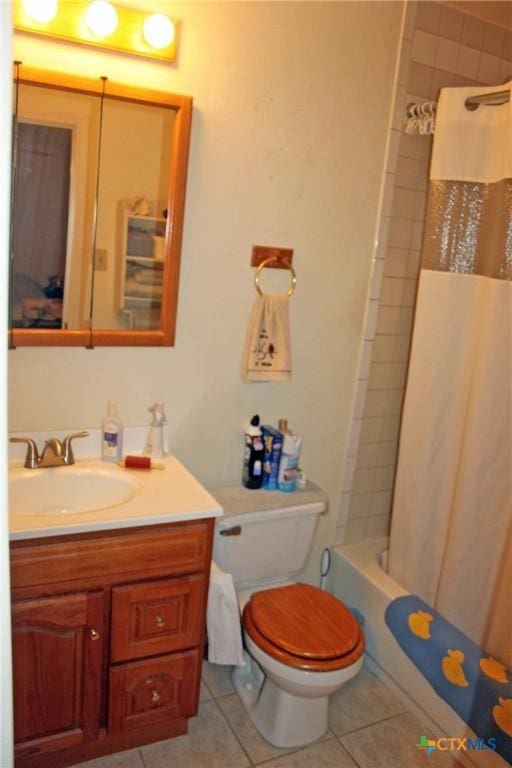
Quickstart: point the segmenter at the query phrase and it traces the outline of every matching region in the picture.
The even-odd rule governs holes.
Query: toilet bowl
[[[244,665],[235,669],[233,675],[234,685],[256,727],[269,742],[279,747],[301,746],[321,737],[327,728],[328,697],[359,672],[363,663],[364,637],[356,620],[341,601],[328,593],[310,585],[298,583],[266,589],[253,593],[243,609],[243,632],[246,651]]]
[[[325,591],[299,582],[314,542],[319,519],[327,510],[327,499],[322,490],[309,481],[306,490],[288,494],[264,490],[247,490],[232,485],[211,490],[224,509],[224,517],[216,520],[213,547],[213,559],[223,571],[232,575],[243,622],[244,663],[234,668],[232,677],[237,692],[255,726],[269,742],[279,747],[301,746],[320,738],[327,729],[328,697],[360,671],[363,661],[365,639],[357,622],[343,603]]]

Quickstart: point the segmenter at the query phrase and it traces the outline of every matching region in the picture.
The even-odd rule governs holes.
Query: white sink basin
[[[18,459],[9,464],[9,527],[11,540],[45,537],[177,522],[222,515],[222,507],[174,456],[168,454],[157,462],[163,466],[161,470],[133,470],[106,463],[96,457],[79,458],[73,466],[26,470]]]
[[[118,506],[127,502],[139,493],[141,486],[135,477],[112,469],[99,467],[90,468],[74,466],[28,470],[21,469],[11,472],[9,478],[9,509],[11,515],[45,516],[50,515],[70,515]]]

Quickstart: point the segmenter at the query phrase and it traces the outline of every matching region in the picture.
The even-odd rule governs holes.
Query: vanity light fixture
[[[165,15],[158,13],[150,16],[146,19],[143,25],[143,35],[147,43],[154,49],[161,49],[166,47],[171,44],[175,36],[175,28],[173,22]]]
[[[51,21],[55,18],[58,9],[57,0],[22,0],[22,4],[26,14],[35,21],[41,23],[47,23]]]
[[[59,39],[78,44],[82,44],[172,62],[176,56],[176,24],[169,17],[159,13],[151,14],[104,0],[59,0],[14,0],[14,27],[16,31]],[[42,9],[50,6],[45,14]]]
[[[105,37],[112,34],[116,29],[118,25],[118,15],[113,5],[105,0],[94,0],[87,8],[85,14],[85,18],[87,25],[92,33],[100,37]]]

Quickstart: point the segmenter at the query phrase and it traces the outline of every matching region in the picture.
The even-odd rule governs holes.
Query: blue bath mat
[[[404,652],[412,661],[439,696],[444,699],[473,731],[479,741],[474,740],[467,746],[474,749],[493,749],[512,765],[512,672],[499,662],[486,654],[471,640],[418,597],[413,595],[407,595],[396,599],[389,604],[385,616],[386,623]]]

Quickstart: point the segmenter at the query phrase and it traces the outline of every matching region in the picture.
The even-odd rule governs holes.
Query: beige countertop
[[[164,470],[136,470],[123,468],[104,462],[97,458],[79,458],[73,466],[39,469],[25,469],[21,462],[10,462],[9,469],[11,508],[9,517],[10,539],[14,540],[70,534],[192,520],[222,516],[222,506],[174,456],[170,455],[155,461],[164,465]],[[12,513],[16,482],[29,482],[36,473],[45,473],[51,488],[51,478],[71,470],[76,474],[89,475],[91,484],[108,473],[114,477],[125,478],[133,488],[134,495],[129,499],[115,505],[83,511],[52,511],[51,497],[45,510],[32,515],[29,509],[20,513]]]

